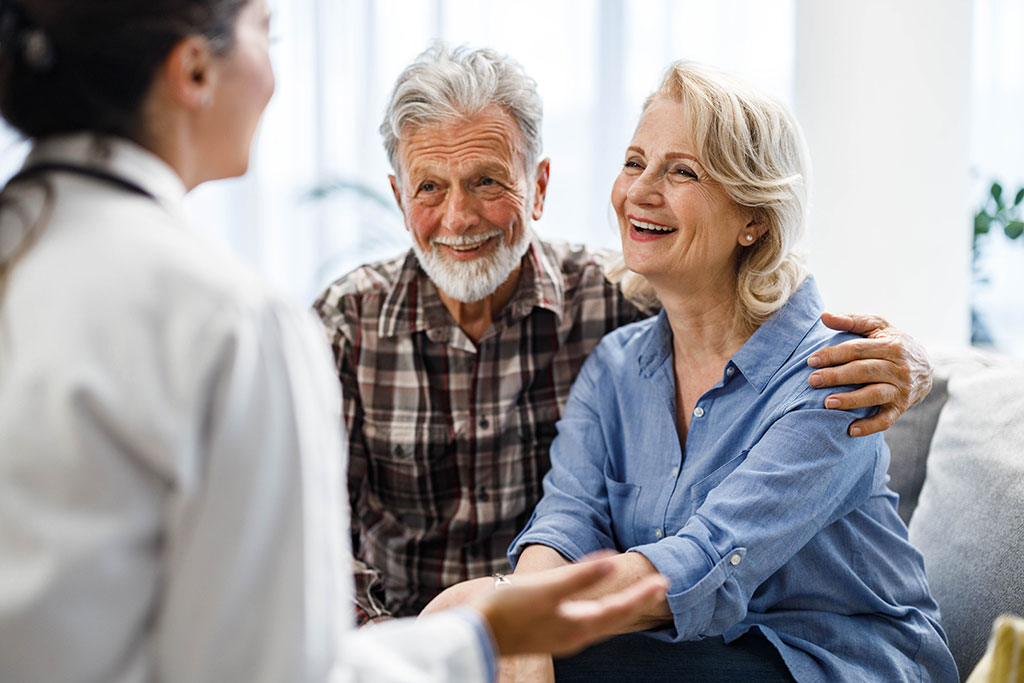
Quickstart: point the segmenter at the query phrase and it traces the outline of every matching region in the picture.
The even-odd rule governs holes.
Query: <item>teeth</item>
[[[667,233],[676,231],[676,229],[647,222],[633,219],[630,219],[631,224],[637,228],[648,231],[654,231]]]
[[[456,251],[461,252],[467,252],[477,249],[494,237],[494,235],[489,235],[483,239],[471,243],[463,242],[450,242],[442,240],[436,240],[435,244],[439,244]]]

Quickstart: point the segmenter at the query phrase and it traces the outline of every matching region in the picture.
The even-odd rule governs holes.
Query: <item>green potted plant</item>
[[[993,182],[980,208],[974,218],[972,246],[972,268],[975,292],[988,281],[981,269],[979,259],[979,239],[994,230],[1000,230],[1011,240],[1018,240],[1024,232],[1024,222],[1021,215],[1024,198],[1024,187],[1018,189],[1011,203],[1000,182]],[[985,323],[976,306],[972,304],[972,344],[992,345],[992,338],[986,327]]]

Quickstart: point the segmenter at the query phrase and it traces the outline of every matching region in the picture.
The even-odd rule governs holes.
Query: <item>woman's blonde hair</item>
[[[644,102],[644,111],[657,99],[666,99],[685,106],[691,123],[694,151],[704,169],[737,204],[753,209],[767,230],[756,242],[742,250],[737,282],[738,322],[754,328],[786,303],[808,274],[802,255],[794,249],[803,234],[808,197],[809,160],[801,128],[782,101],[728,75],[686,60],[671,64],[659,88]],[[620,281],[624,294],[633,300],[650,306],[657,298],[644,277],[628,271],[620,258],[608,268],[609,280]]]

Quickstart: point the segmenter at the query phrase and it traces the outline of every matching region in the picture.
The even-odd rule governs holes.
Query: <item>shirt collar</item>
[[[77,133],[50,137],[35,143],[24,164],[26,169],[38,164],[56,162],[82,166],[99,170],[127,180],[154,196],[161,204],[179,211],[187,191],[181,178],[169,164],[151,152],[135,143],[123,138],[86,133]]]
[[[440,297],[436,286],[421,268],[414,251],[410,249],[393,284],[386,294],[378,325],[378,335],[383,338],[441,328],[449,329],[454,326],[454,322]],[[535,308],[547,309],[560,318],[564,310],[564,283],[543,244],[531,230],[530,245],[523,259],[523,266],[515,291],[494,323],[509,326],[526,317]]]
[[[730,360],[758,392],[762,392],[770,380],[792,355],[796,348],[818,321],[824,308],[824,304],[813,276],[808,276],[785,305],[766,320]]]
[[[813,276],[809,276],[801,285],[785,305],[766,320],[731,358],[729,364],[735,366],[759,393],[764,390],[770,380],[791,356],[798,345],[817,322],[824,307],[819,291]],[[648,337],[638,358],[640,373],[650,377],[655,371],[672,353],[672,332],[664,308],[648,332]]]

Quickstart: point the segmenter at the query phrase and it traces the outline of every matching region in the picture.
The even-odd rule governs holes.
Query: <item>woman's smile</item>
[[[655,222],[640,219],[631,215],[627,217],[631,227],[629,234],[631,239],[642,241],[655,240],[676,233],[678,229]]]

